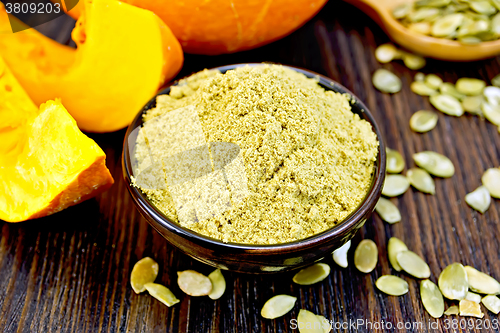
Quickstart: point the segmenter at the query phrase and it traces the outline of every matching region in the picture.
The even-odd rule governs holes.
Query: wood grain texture
[[[474,322],[473,328],[457,329],[446,328],[446,317],[435,321],[424,310],[420,300],[418,281],[405,274],[395,272],[388,264],[386,246],[390,236],[397,236],[429,263],[434,283],[444,267],[453,262],[471,265],[500,279],[500,200],[494,200],[488,212],[481,216],[464,203],[464,195],[479,186],[481,173],[489,167],[500,166],[500,136],[496,127],[479,118],[467,115],[456,119],[439,113],[438,126],[427,134],[410,132],[408,121],[414,111],[432,108],[427,98],[415,95],[408,89],[415,73],[399,62],[381,65],[373,58],[376,46],[388,40],[379,27],[356,8],[339,1],[331,2],[310,22],[287,38],[256,50],[236,54],[213,57],[187,55],[181,76],[206,68],[234,63],[270,61],[306,68],[328,76],[344,85],[366,103],[378,121],[388,146],[403,153],[408,167],[414,166],[410,155],[421,150],[433,150],[447,155],[456,166],[456,175],[449,179],[436,179],[436,195],[430,196],[411,189],[394,201],[401,210],[403,221],[394,225],[385,224],[376,216],[369,220],[353,241],[353,248],[364,238],[373,239],[379,246],[379,263],[371,274],[362,274],[353,267],[351,249],[348,269],[339,269],[328,256],[324,261],[332,266],[332,272],[326,280],[313,286],[292,285],[292,273],[261,276],[225,272],[227,291],[219,301],[185,296],[176,285],[176,271],[192,268],[206,274],[213,270],[179,252],[154,231],[135,209],[122,178],[120,158],[124,131],[101,135],[91,135],[107,154],[107,163],[116,181],[110,190],[98,197],[50,217],[18,224],[0,223],[0,332],[298,332],[290,328],[290,320],[297,317],[299,309],[305,308],[343,325],[360,320],[373,323],[392,322],[392,329],[351,326],[335,331],[412,332],[480,332],[479,326],[500,318],[485,310],[484,320]],[[181,301],[170,309],[146,294],[136,295],[129,285],[129,275],[134,263],[145,255],[155,258],[161,266],[157,282],[167,285]],[[437,73],[450,83],[465,75],[488,80],[500,72],[499,58],[473,63],[449,63],[430,60],[422,72]],[[260,308],[269,297],[282,293],[299,297],[296,306],[288,315],[274,320],[265,320],[260,315]],[[371,85],[371,75],[376,68],[386,68],[398,74],[403,80],[403,91],[394,95],[381,94]],[[384,273],[402,276],[409,284],[410,292],[402,297],[387,296],[375,289],[375,280]],[[67,42],[70,24],[63,22],[65,28],[52,27],[63,42]],[[397,330],[398,323],[413,325],[405,330]],[[429,323],[435,323],[437,329],[429,328]]]

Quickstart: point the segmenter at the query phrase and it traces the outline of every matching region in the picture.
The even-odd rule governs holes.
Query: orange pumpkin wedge
[[[31,100],[0,57],[0,143],[0,215],[0,219],[9,222],[18,222],[49,215],[97,195],[110,187],[113,183],[113,179],[105,164],[105,155],[98,145],[79,130],[75,121],[68,113],[59,100],[45,102],[39,109]]]

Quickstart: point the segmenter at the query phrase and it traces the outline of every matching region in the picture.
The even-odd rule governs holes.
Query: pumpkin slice
[[[77,45],[77,49],[61,45],[32,29],[28,29],[15,33],[0,33],[0,54],[33,101],[38,105],[50,99],[60,98],[81,129],[92,132],[108,132],[120,129],[128,125],[143,106],[156,92],[163,83],[175,76],[182,66],[183,56],[180,45],[167,26],[153,13],[115,0],[82,0],[85,10],[78,20],[71,36]],[[10,30],[9,17],[0,3],[0,32]],[[10,17],[11,21],[21,24],[15,18]]]
[[[0,143],[0,215],[0,219],[10,222],[17,222],[49,215],[101,193],[113,184],[113,180],[105,164],[105,154],[95,142],[80,132],[75,121],[58,100],[45,103],[38,109],[25,92],[0,57]]]

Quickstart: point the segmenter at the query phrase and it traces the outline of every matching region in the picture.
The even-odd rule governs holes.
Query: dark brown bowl
[[[373,117],[364,104],[343,86],[326,77],[307,70],[286,66],[311,78],[319,79],[319,84],[325,89],[348,94],[353,96],[352,111],[371,124],[380,144],[374,173],[370,189],[365,198],[358,208],[343,221],[336,226],[319,234],[294,242],[275,245],[252,245],[233,243],[224,243],[220,241],[194,232],[172,221],[157,208],[149,200],[138,188],[131,186],[132,167],[130,149],[135,142],[137,131],[132,131],[142,125],[142,115],[149,109],[155,106],[156,96],[148,102],[144,108],[140,111],[128,129],[125,137],[122,162],[124,177],[131,195],[140,212],[155,229],[171,243],[190,256],[209,265],[229,270],[250,273],[257,273],[285,271],[302,267],[331,254],[334,250],[350,240],[363,225],[373,211],[380,196],[383,183],[385,178],[386,160],[385,145],[378,127]],[[262,64],[238,64],[215,68],[224,73],[229,70],[246,65],[256,66]],[[170,85],[158,94],[168,94],[170,90]]]

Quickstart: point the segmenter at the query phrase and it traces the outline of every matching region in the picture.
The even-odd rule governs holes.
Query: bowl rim
[[[356,112],[361,118],[369,122],[379,141],[379,150],[376,161],[376,166],[368,192],[356,209],[337,225],[314,235],[288,243],[270,244],[252,244],[225,242],[195,232],[172,221],[152,203],[145,196],[137,187],[131,185],[131,176],[132,172],[131,161],[128,139],[132,131],[143,124],[142,117],[144,113],[155,105],[157,96],[169,93],[171,87],[177,85],[179,81],[194,74],[190,74],[178,80],[172,82],[156,93],[137,114],[132,122],[128,127],[125,135],[122,156],[122,166],[124,179],[134,202],[139,205],[159,224],[171,232],[198,244],[201,242],[205,247],[229,249],[248,252],[272,254],[283,253],[311,248],[333,237],[346,234],[357,225],[360,219],[369,214],[370,206],[376,206],[372,203],[379,198],[381,193],[386,171],[386,146],[379,127],[371,113],[363,102],[349,90],[339,83],[328,77],[303,68],[273,63],[241,63],[215,67],[208,70],[218,70],[223,73],[227,71],[246,66],[256,66],[276,64],[303,74],[307,77],[317,79],[320,86],[326,90],[330,90],[344,94],[348,94],[351,98],[351,105],[356,105],[364,116]]]

